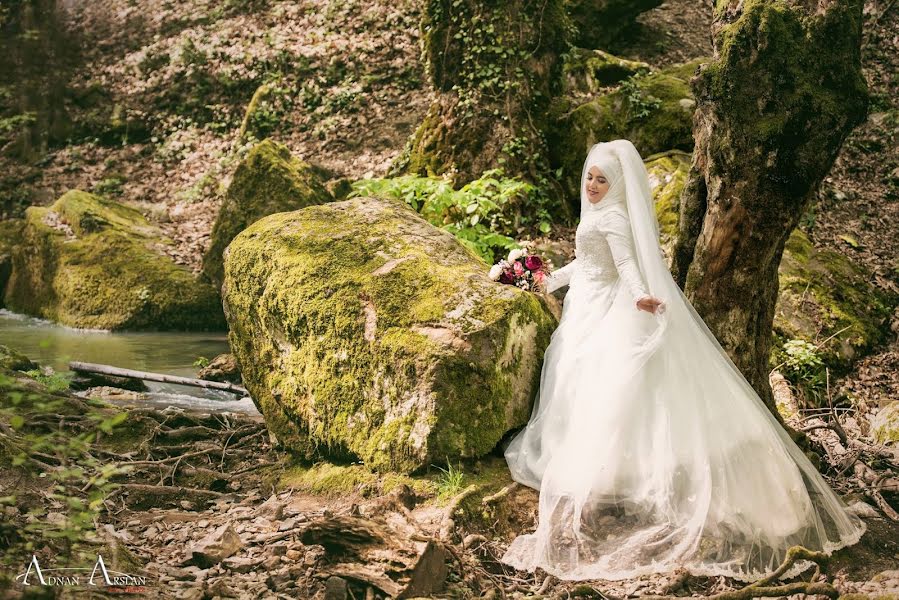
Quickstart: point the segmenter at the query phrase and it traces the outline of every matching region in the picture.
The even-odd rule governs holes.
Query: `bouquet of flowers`
[[[528,254],[524,249],[513,249],[506,259],[501,260],[492,266],[489,273],[490,278],[501,283],[514,285],[524,290],[539,291],[548,272],[545,262],[538,255]]]

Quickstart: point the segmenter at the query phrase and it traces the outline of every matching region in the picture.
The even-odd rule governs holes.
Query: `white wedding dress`
[[[529,572],[537,567],[564,580],[621,579],[684,568],[697,575],[724,575],[747,581],[769,574],[784,560],[788,547],[799,545],[828,553],[859,540],[866,525],[843,504],[739,372],[671,278],[661,252],[645,167],[630,142],[620,140],[594,146],[583,169],[597,163],[614,183],[596,207],[584,204],[576,236],[576,259],[549,277],[548,290],[569,284],[560,322],[545,352],[539,396],[529,423],[504,450],[514,480],[540,491],[537,529],[514,539],[501,561]],[[635,309],[635,300],[649,293],[665,301],[664,311],[653,314]],[[801,560],[786,576],[793,576],[812,565]]]

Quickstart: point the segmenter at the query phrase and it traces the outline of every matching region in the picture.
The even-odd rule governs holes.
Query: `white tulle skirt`
[[[734,367],[723,369],[718,348],[678,327],[677,314],[654,315],[636,309],[621,280],[604,285],[575,272],[564,304],[561,320],[544,355],[539,397],[528,425],[512,439],[505,453],[514,480],[540,491],[538,525],[535,532],[515,538],[501,561],[528,572],[538,567],[565,580],[605,579],[617,580],[684,567],[696,575],[725,575],[749,582],[771,573],[784,560],[788,547],[799,545],[828,553],[859,540],[865,524],[844,505]],[[812,565],[802,560],[786,576],[793,576]]]

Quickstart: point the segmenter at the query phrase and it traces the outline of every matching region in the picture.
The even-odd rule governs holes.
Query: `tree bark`
[[[502,167],[507,176],[522,176],[525,180],[550,186],[545,133],[546,115],[551,99],[561,91],[561,55],[567,48],[572,29],[561,0],[427,0],[423,22],[423,43],[429,78],[435,90],[436,100],[391,171],[430,175],[451,174],[455,185],[460,185],[477,178],[488,169]]]
[[[712,30],[716,60],[703,66],[691,82],[697,103],[694,119],[695,146],[690,175],[681,199],[679,233],[672,270],[688,298],[773,413],[778,416],[768,382],[769,356],[774,312],[778,291],[778,268],[785,243],[832,164],[847,134],[866,117],[867,93],[860,60],[862,0],[720,0],[716,3]]]

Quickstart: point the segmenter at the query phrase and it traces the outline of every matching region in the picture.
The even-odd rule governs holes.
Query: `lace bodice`
[[[648,296],[647,286],[636,259],[631,229],[626,212],[618,208],[611,208],[598,214],[582,220],[576,229],[575,244],[575,260],[552,273],[546,280],[546,289],[551,292],[569,283],[573,274],[579,270],[586,280],[602,285],[611,285],[620,277],[628,288],[635,300]]]

